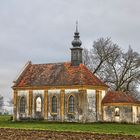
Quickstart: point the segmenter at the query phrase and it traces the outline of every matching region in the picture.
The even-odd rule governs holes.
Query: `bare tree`
[[[137,87],[139,83],[140,77],[140,56],[139,54],[135,52],[129,47],[129,50],[125,53],[121,53],[118,55],[113,55],[112,58],[107,60],[108,67],[106,67],[106,69],[108,73],[108,77],[110,77],[108,81],[109,82],[110,82],[113,88],[113,89],[117,90],[121,90],[127,92],[133,92]]]
[[[1,115],[3,111],[4,100],[3,96],[0,95],[0,111]]]
[[[137,88],[139,84],[140,80],[140,54],[137,54],[139,53],[133,51],[131,47],[129,47],[128,51],[125,53],[120,49],[118,45],[113,43],[110,38],[105,38],[107,39],[102,38],[95,41],[94,40],[93,48],[89,50],[84,50],[84,61],[87,66],[91,71],[92,69],[93,74],[95,74],[100,77],[103,81],[109,85],[111,89],[115,90],[119,90],[131,93],[137,93]]]
[[[98,74],[98,71],[100,74],[100,71],[106,62],[107,60],[108,59],[112,57],[112,54],[119,53],[119,48],[117,44],[112,43],[111,39],[109,38],[101,38],[96,41],[94,41],[93,46],[90,50],[84,49],[83,55],[84,59],[85,66],[86,64],[93,72],[93,74]]]

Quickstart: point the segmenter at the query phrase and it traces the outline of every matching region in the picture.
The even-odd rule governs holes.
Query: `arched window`
[[[57,113],[57,100],[56,96],[53,96],[52,99],[52,113]]]
[[[117,106],[115,109],[115,116],[120,116],[120,110]]]
[[[68,101],[69,105],[68,109],[69,113],[73,113],[74,111],[74,97],[71,95],[69,98],[69,103]]]
[[[36,100],[36,112],[41,112],[42,104],[42,102],[41,97],[37,97]]]
[[[20,102],[20,113],[25,113],[25,108],[26,102],[25,97],[21,97]]]

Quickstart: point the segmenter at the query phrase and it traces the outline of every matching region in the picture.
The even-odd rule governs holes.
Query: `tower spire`
[[[78,30],[78,21],[76,21],[76,31],[74,33],[74,40],[72,41],[72,45],[73,47],[71,49],[71,65],[74,66],[79,66],[80,63],[82,63],[82,52],[83,48],[79,47],[82,45],[82,40],[81,42]]]

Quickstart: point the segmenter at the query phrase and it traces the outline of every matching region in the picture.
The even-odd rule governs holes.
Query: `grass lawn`
[[[57,123],[41,121],[23,122],[14,122],[10,121],[10,116],[0,116],[0,128],[9,128],[24,129],[39,130],[43,130],[60,131],[65,131],[82,132],[87,132],[100,133],[117,134],[135,135],[140,136],[140,125],[129,124],[125,124],[109,123],[92,123],[88,124],[70,123]]]

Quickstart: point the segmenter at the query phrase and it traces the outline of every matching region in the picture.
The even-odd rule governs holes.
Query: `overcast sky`
[[[82,42],[83,42],[83,47],[91,47],[93,41],[101,37],[111,37],[114,43],[118,43],[123,50],[127,50],[130,44],[135,51],[140,52],[140,0],[0,0],[0,92],[7,100],[12,94],[12,89],[11,91],[12,82],[25,64],[30,60],[34,63],[40,63],[61,62],[70,60],[70,52],[71,42],[73,39],[73,34],[75,30],[75,23],[77,19],[79,23],[79,30]]]

